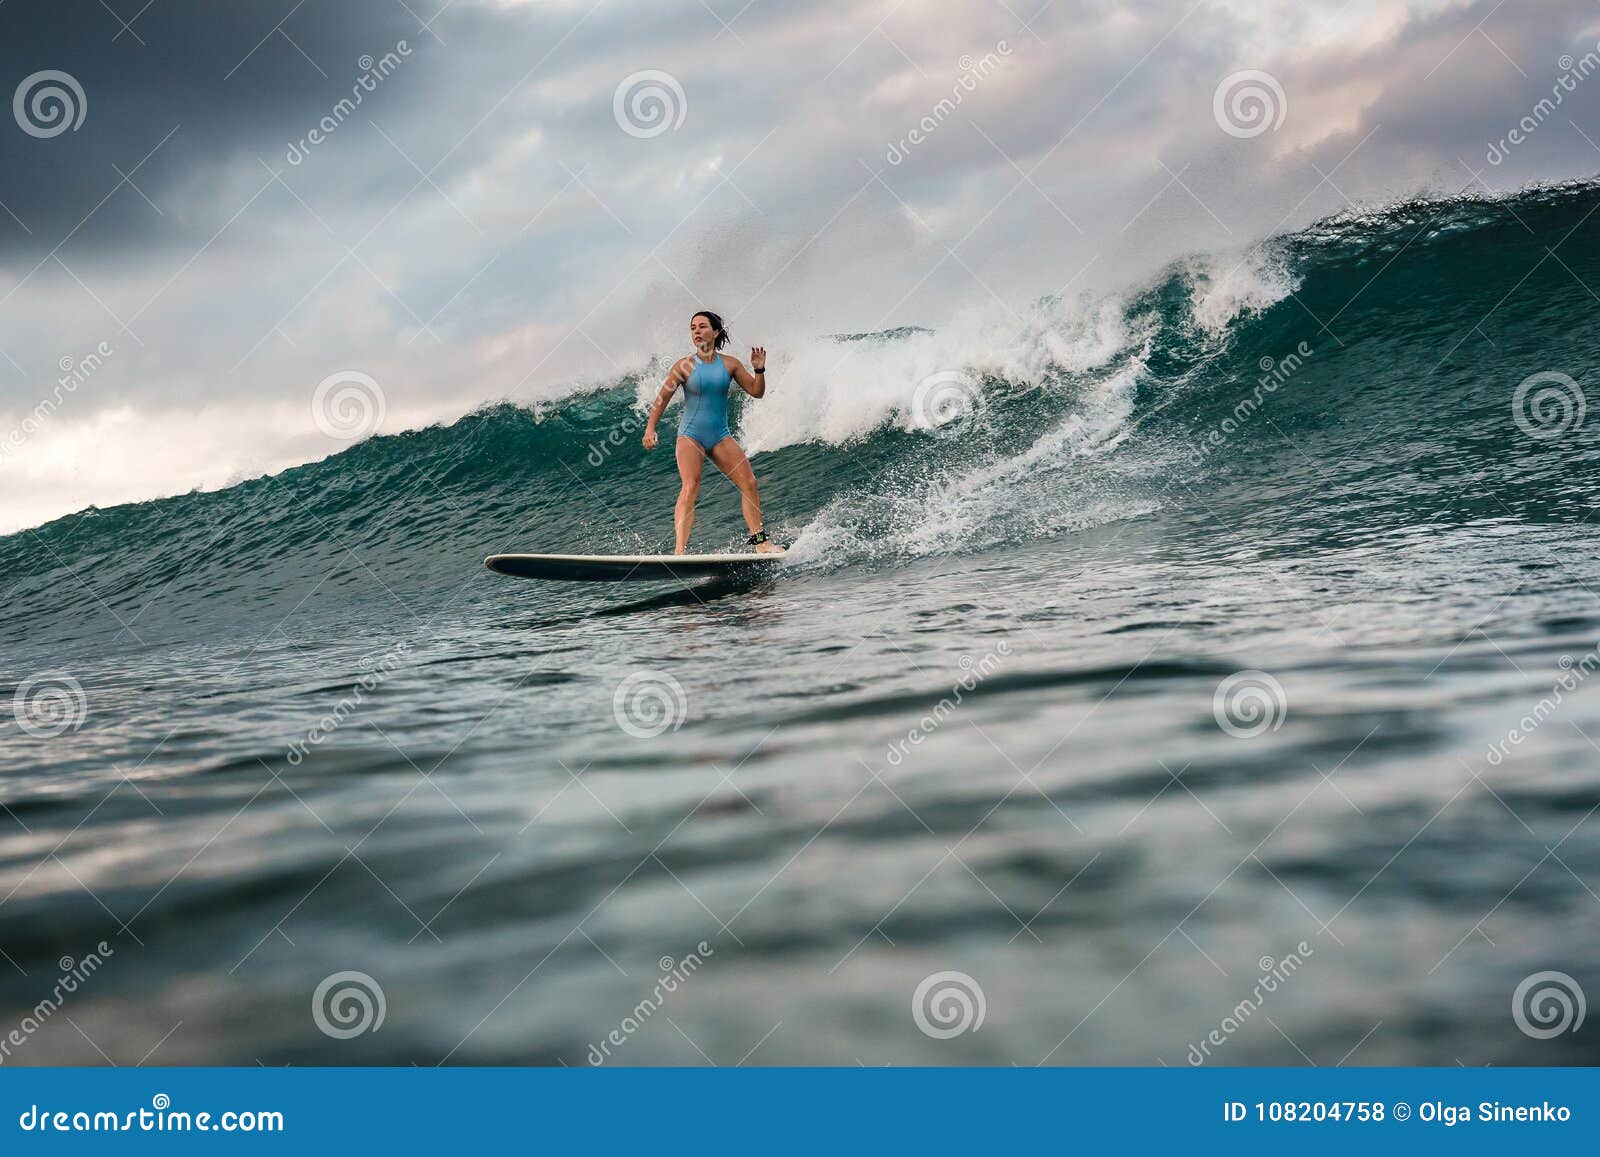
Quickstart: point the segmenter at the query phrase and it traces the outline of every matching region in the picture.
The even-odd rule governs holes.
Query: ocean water
[[[1500,198],[1415,202],[1334,218],[1236,254],[1196,256],[1119,295],[1041,301],[1024,314],[979,309],[938,329],[833,337],[774,353],[772,394],[739,413],[772,526],[795,544],[775,577],[701,587],[550,585],[499,578],[480,564],[497,550],[658,550],[671,543],[671,458],[636,448],[651,371],[532,410],[503,404],[223,490],[81,513],[0,540],[0,694],[0,1032],[3,1064],[1569,1064],[1600,1060],[1578,1002],[1600,994],[1600,568],[1592,519],[1600,480],[1600,415],[1587,413],[1600,351],[1600,185],[1579,182]],[[695,547],[725,550],[742,536],[733,489],[713,474],[704,488]]]

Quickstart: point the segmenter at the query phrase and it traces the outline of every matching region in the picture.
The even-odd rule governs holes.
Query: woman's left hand
[[[751,353],[751,367],[753,372],[758,373],[764,373],[766,357],[766,352],[764,347],[757,346],[752,348]]]

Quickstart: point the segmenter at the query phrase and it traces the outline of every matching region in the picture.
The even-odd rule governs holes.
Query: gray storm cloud
[[[1045,294],[1127,284],[1183,253],[1232,250],[1348,206],[1590,174],[1600,166],[1600,78],[1560,84],[1600,39],[1600,11],[1587,1],[1048,4],[874,2],[507,3],[313,0],[227,5],[191,1],[13,2],[0,6],[0,87],[8,96],[46,70],[74,77],[87,105],[78,129],[27,128],[28,110],[0,121],[0,436],[0,531],[81,508],[218,485],[340,449],[310,414],[312,391],[332,373],[356,369],[383,384],[387,430],[453,417],[487,399],[534,400],[609,378],[679,344],[687,311],[711,303],[733,318],[735,335],[778,348],[819,334],[939,323],[973,306],[1018,310]],[[1264,73],[1267,128],[1219,120],[1218,85],[1241,72]],[[1494,147],[1559,88],[1562,100],[1494,161]]]

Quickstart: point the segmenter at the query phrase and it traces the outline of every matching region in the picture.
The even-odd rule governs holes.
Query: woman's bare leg
[[[721,440],[711,451],[710,456],[719,469],[737,486],[741,494],[743,516],[751,533],[755,533],[763,528],[762,516],[758,489],[754,474],[744,453],[735,440],[730,436]],[[759,553],[780,552],[780,547],[769,541],[753,548]]]
[[[702,447],[691,438],[681,436],[676,439],[676,462],[680,476],[681,486],[675,509],[676,554],[681,555],[685,553],[695,516],[695,508],[706,454]]]

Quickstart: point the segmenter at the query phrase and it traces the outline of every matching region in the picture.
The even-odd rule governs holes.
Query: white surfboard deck
[[[656,581],[738,575],[773,567],[785,556],[781,553],[760,553],[677,555],[581,555],[514,553],[490,555],[485,560],[485,565],[495,572],[516,577],[564,581]]]

